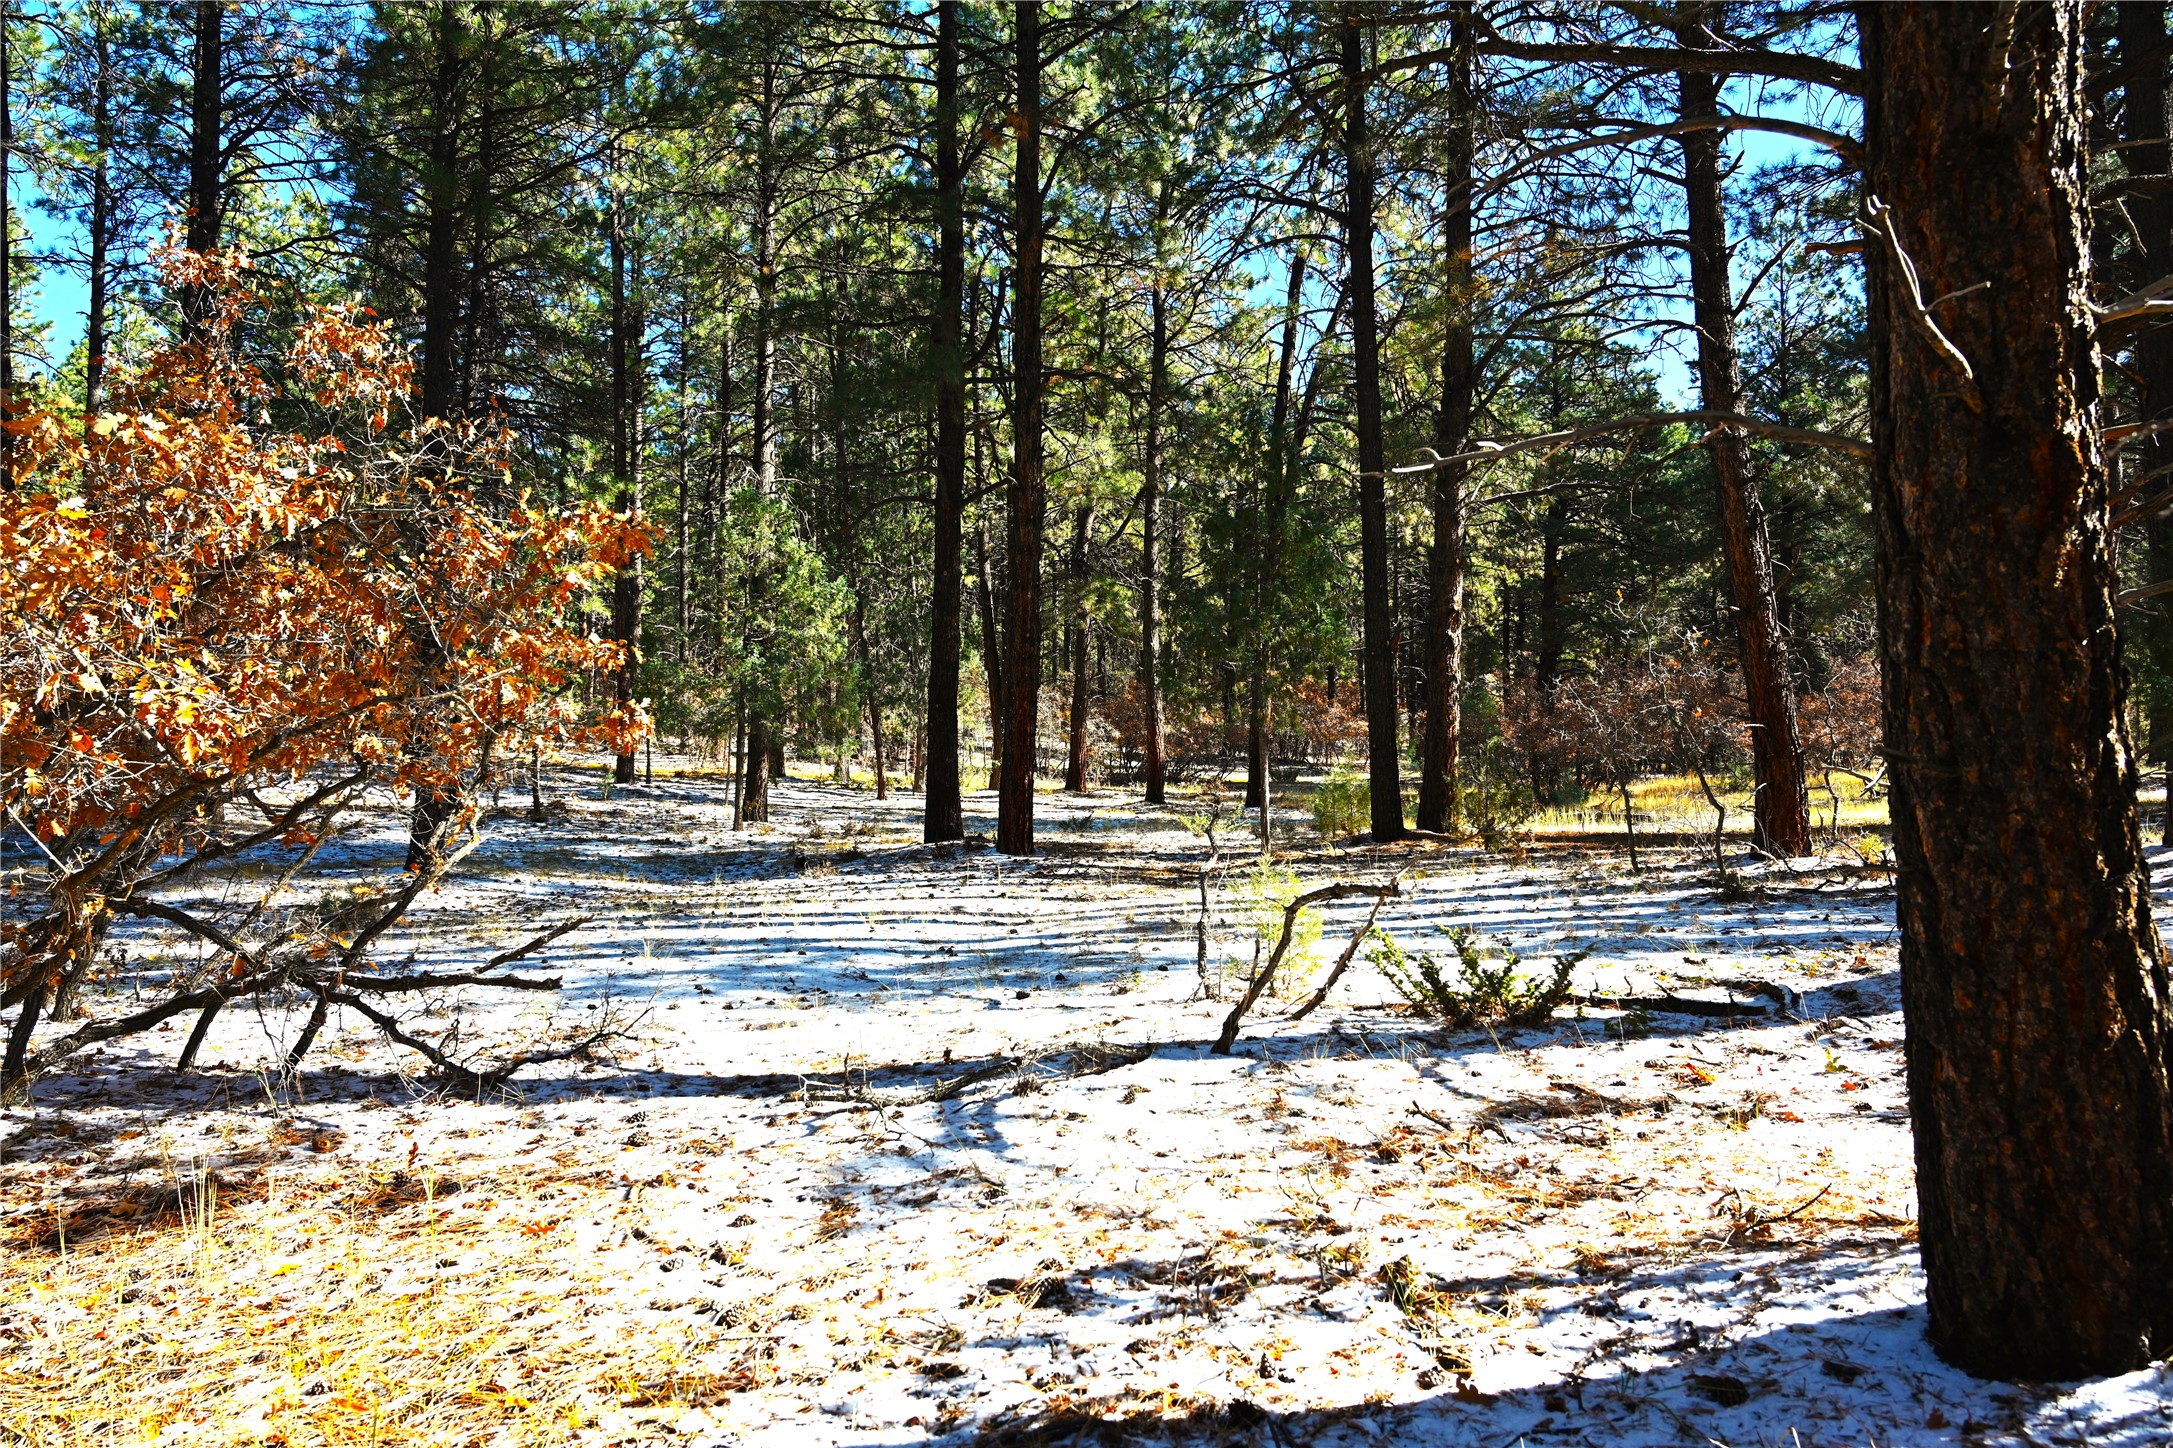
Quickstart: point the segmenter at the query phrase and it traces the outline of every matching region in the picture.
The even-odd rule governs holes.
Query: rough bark
[[[760,823],[769,820],[769,792],[773,747],[767,722],[758,710],[750,708],[747,714],[739,815],[744,823]]]
[[[1033,851],[1033,814],[1039,691],[1042,671],[1041,564],[1046,503],[1043,464],[1042,250],[1044,230],[1040,170],[1041,96],[1040,5],[1029,0],[1014,11],[1018,115],[1013,200],[1016,240],[1013,311],[1014,465],[1009,491],[1008,603],[1005,622],[1006,712],[999,792],[997,848],[1007,854],[1030,855]]]
[[[1463,494],[1469,464],[1457,462],[1435,467],[1431,479],[1432,538],[1428,564],[1428,598],[1423,671],[1426,683],[1417,823],[1421,830],[1450,834],[1459,828],[1460,750],[1465,581],[1466,571]],[[1445,140],[1448,198],[1442,241],[1446,262],[1444,282],[1449,307],[1442,348],[1442,399],[1435,423],[1434,450],[1441,458],[1455,458],[1469,450],[1476,374],[1472,310],[1475,305],[1472,198],[1475,108],[1472,80],[1470,7],[1459,5],[1452,19],[1451,90]]]
[[[1716,427],[1706,445],[1713,464],[1724,550],[1734,602],[1738,650],[1750,725],[1755,778],[1754,831],[1759,848],[1787,857],[1811,853],[1809,806],[1785,641],[1776,612],[1769,537],[1743,432]],[[1705,128],[1682,135],[1691,281],[1702,407],[1711,411],[1740,413],[1742,396],[1723,196],[1722,132]],[[1718,116],[1721,74],[1687,70],[1679,74],[1682,119],[1692,121]],[[1720,48],[1702,22],[1710,7],[1688,9],[1677,35],[1686,51]]]
[[[1862,6],[1859,10],[1867,86],[1867,286],[1874,340],[1871,386],[1880,637],[1922,1246],[1932,1340],[1946,1358],[1979,1375],[2049,1380],[2136,1369],[2173,1345],[2173,1087],[2169,1087],[2169,990],[2132,803],[2135,767],[2123,721],[2126,681],[2116,637],[2106,471],[2098,445],[2099,365],[2089,306],[2081,6]]]
[[[962,523],[965,475],[965,382],[962,328],[964,289],[963,179],[958,132],[960,21],[958,0],[940,0],[936,63],[936,205],[938,237],[938,293],[929,342],[934,373],[936,434],[931,621],[925,763],[924,840],[933,843],[964,838],[959,752],[959,698],[961,665]]]
[[[1364,38],[1370,23],[1370,6],[1346,2],[1340,13],[1340,70],[1344,127],[1342,144],[1346,173],[1344,220],[1348,296],[1351,308],[1353,413],[1360,478],[1363,640],[1372,838],[1381,843],[1404,837],[1386,505],[1386,488],[1373,246],[1377,159],[1367,130],[1367,89]]]
[[[1149,368],[1143,434],[1141,513],[1142,517],[1142,548],[1139,605],[1141,642],[1138,669],[1141,697],[1143,802],[1158,805],[1166,801],[1164,746],[1159,663],[1160,633],[1159,551],[1161,527],[1161,420],[1167,381],[1168,326],[1166,293],[1156,284],[1150,296]]]

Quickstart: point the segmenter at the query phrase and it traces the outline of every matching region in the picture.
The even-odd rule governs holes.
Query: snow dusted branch
[[[1230,1012],[1212,1049],[1215,1054],[1227,1055],[1231,1053],[1242,1019],[1272,982],[1293,938],[1297,919],[1305,908],[1328,901],[1359,896],[1373,896],[1377,905],[1382,899],[1401,895],[1400,876],[1383,885],[1369,885],[1352,882],[1341,882],[1302,893],[1285,906],[1282,925],[1278,940],[1268,960],[1249,980],[1245,993]]]

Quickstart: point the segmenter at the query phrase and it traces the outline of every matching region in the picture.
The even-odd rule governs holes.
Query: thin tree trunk
[[[731,761],[733,784],[733,830],[743,828],[745,821],[745,795],[747,748],[747,711],[743,702],[735,711]]]
[[[1559,493],[1548,499],[1541,513],[1541,564],[1537,610],[1534,679],[1543,709],[1552,710],[1560,678],[1566,643],[1562,590],[1563,586],[1561,547],[1566,518],[1566,499]]]
[[[2173,1346],[2173,1016],[2134,809],[2135,765],[2124,725],[2127,679],[2118,648],[2089,268],[2082,6],[1865,5],[1858,10],[1866,84],[1867,294],[1874,339],[1870,400],[1886,756],[1890,762],[1908,1076],[1931,1341],[1948,1360],[1980,1376],[2063,1379],[2136,1370]]]
[[[1158,805],[1166,801],[1165,763],[1159,664],[1160,634],[1158,556],[1161,527],[1161,428],[1163,400],[1167,384],[1168,323],[1166,295],[1158,283],[1150,296],[1149,374],[1145,408],[1141,493],[1142,547],[1139,605],[1141,639],[1138,672],[1140,683],[1144,803]]]
[[[983,645],[983,660],[987,679],[990,743],[990,776],[987,787],[997,789],[1005,716],[1004,684],[1005,678],[998,612],[995,601],[997,594],[984,522],[977,520],[975,537],[977,574],[976,593]]]
[[[1294,490],[1298,464],[1290,439],[1297,343],[1309,257],[1303,243],[1294,252],[1290,263],[1269,434],[1261,468],[1266,493],[1254,567],[1254,586],[1251,606],[1247,703],[1248,727],[1246,807],[1268,809],[1270,756],[1269,649],[1268,628],[1280,587],[1289,501]]]
[[[424,243],[422,293],[423,329],[419,400],[424,417],[449,422],[455,413],[456,335],[460,319],[459,204],[457,172],[458,117],[459,21],[456,5],[440,0],[435,12],[427,170],[422,182]]]
[[[1748,440],[1740,431],[1716,428],[1708,443],[1717,487],[1722,537],[1734,601],[1739,654],[1751,727],[1756,786],[1753,816],[1758,847],[1783,856],[1807,855],[1812,850],[1807,789],[1785,641],[1777,616],[1767,523],[1749,466]],[[1679,138],[1684,155],[1690,267],[1702,407],[1712,411],[1741,412],[1743,402],[1729,271],[1730,253],[1722,189],[1722,131],[1708,128]],[[1682,118],[1693,121],[1718,116],[1722,75],[1686,71],[1679,75]],[[1677,36],[1685,49],[1717,48],[1703,20],[1714,11],[1700,7],[1686,10]]]
[[[88,221],[89,243],[88,301],[85,338],[86,423],[105,410],[105,380],[109,322],[109,255],[114,224],[114,208],[109,158],[113,143],[112,70],[107,12],[102,0],[93,11],[93,143],[95,150]],[[0,197],[4,197],[6,157],[11,135],[10,123],[0,115]],[[0,325],[5,325],[7,287],[4,258],[0,258]],[[0,60],[0,77],[4,77],[6,64]],[[0,113],[7,109],[4,98],[0,98]],[[0,397],[8,391],[0,382]]]
[[[1072,793],[1084,793],[1089,754],[1090,693],[1089,622],[1086,604],[1090,537],[1095,513],[1091,503],[1081,505],[1075,514],[1070,563],[1072,595],[1067,653],[1072,685],[1070,707],[1065,791]]]
[[[690,495],[692,436],[689,391],[691,360],[691,315],[686,296],[682,291],[679,320],[680,334],[677,387],[677,446],[676,561],[675,572],[676,598],[676,622],[675,657],[682,670],[687,665],[691,616],[690,607]]]
[[[1013,311],[1014,466],[1009,495],[1008,600],[1005,647],[1007,712],[999,794],[997,849],[1012,855],[1033,854],[1033,815],[1042,637],[1040,583],[1045,501],[1043,470],[1042,252],[1043,226],[1040,168],[1040,4],[1029,0],[1015,9],[1018,126],[1013,201],[1016,238]]]
[[[873,659],[868,643],[865,619],[865,605],[856,587],[852,621],[853,637],[866,687],[866,710],[869,722],[877,800],[888,799],[884,755],[885,740]]]
[[[1460,748],[1466,570],[1463,491],[1469,464],[1438,465],[1432,472],[1432,528],[1424,669],[1427,688],[1417,822],[1422,830],[1451,834],[1460,828]],[[1469,450],[1476,377],[1472,318],[1476,300],[1473,254],[1473,176],[1476,105],[1472,79],[1470,6],[1453,11],[1450,112],[1446,132],[1448,209],[1443,228],[1448,312],[1442,351],[1442,398],[1435,425],[1434,450],[1442,458],[1456,457]]]
[[[963,173],[960,156],[958,116],[960,25],[959,0],[939,0],[936,63],[936,205],[938,237],[938,294],[929,348],[934,371],[936,424],[931,621],[923,831],[926,843],[953,841],[964,837],[959,751],[959,701],[962,645],[962,522],[965,476],[965,364],[962,333],[964,281]]]
[[[774,401],[776,362],[776,237],[777,181],[775,173],[776,62],[764,61],[757,158],[756,253],[756,330],[752,385],[753,458],[757,489],[766,498],[774,496],[777,483],[777,449]]]
[[[11,184],[13,137],[12,75],[14,6],[11,0],[0,0],[0,423],[12,416],[14,399],[13,246]],[[11,491],[14,485],[14,434],[0,426],[0,485]],[[23,1021],[33,1021],[35,1012],[26,1005]]]
[[[628,248],[625,198],[615,190],[610,200],[609,245],[611,276],[610,361],[613,410],[612,460],[616,489],[615,510],[638,519],[642,509],[636,415],[640,408],[638,319],[629,300],[627,274]],[[622,659],[614,674],[614,700],[621,708],[631,705],[636,685],[641,643],[641,564],[637,558],[623,566],[614,579],[612,591],[612,636],[622,649]],[[638,757],[631,751],[616,755],[613,779],[622,785],[634,782]]]
[[[1371,832],[1376,843],[1404,838],[1386,503],[1385,467],[1373,250],[1376,158],[1368,132],[1365,46],[1372,6],[1346,2],[1340,14],[1340,66],[1344,117],[1343,156],[1346,168],[1345,243],[1351,318],[1354,417],[1360,488],[1365,697],[1368,732]]]

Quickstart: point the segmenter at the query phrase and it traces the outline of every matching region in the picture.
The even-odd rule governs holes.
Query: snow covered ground
[[[1355,967],[1319,1013],[1289,1021],[1297,990],[1264,1001],[1229,1058],[1207,1051],[1228,1001],[1201,1000],[1194,945],[1203,841],[1174,814],[1145,814],[1117,795],[1041,799],[1043,855],[1030,862],[917,845],[917,799],[786,784],[767,830],[733,834],[726,785],[690,776],[601,797],[594,770],[556,780],[572,807],[552,825],[507,818],[379,956],[388,966],[468,967],[574,913],[597,918],[516,968],[565,988],[414,1003],[415,1023],[483,1045],[621,1020],[629,1033],[597,1058],[527,1072],[505,1098],[436,1094],[361,1020],[336,1018],[291,1091],[270,1076],[303,1012],[232,1009],[189,1078],[167,1070],[187,1024],[115,1050],[1,1117],[0,1424],[23,1442],[581,1442],[766,1445],[1208,1441],[1269,1444],[1868,1445],[2173,1442],[2173,1369],[2064,1387],[1982,1383],[1941,1365],[1925,1345],[1901,1060],[1891,892],[1865,872],[1751,870],[1731,900],[1678,851],[1638,876],[1606,853],[1507,860],[1448,850],[1295,849],[1305,884],[1416,873],[1380,920],[1409,949],[1451,951],[1440,931],[1464,924],[1535,962],[1578,948],[1583,991],[1758,1001],[1757,1014],[1730,1019],[1572,1009],[1537,1031],[1443,1033],[1404,1012],[1377,971]],[[398,861],[399,819],[388,811],[305,881],[311,891],[341,890]],[[1234,869],[1215,896],[1213,960],[1241,974],[1254,951]],[[1300,976],[1334,956],[1368,905],[1338,901]],[[195,947],[144,928],[125,944],[152,968]],[[992,834],[992,796],[969,798],[969,830]],[[1792,1011],[1746,992],[1750,980],[1787,987]]]

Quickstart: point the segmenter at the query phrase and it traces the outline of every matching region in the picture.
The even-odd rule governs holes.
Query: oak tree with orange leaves
[[[476,1073],[401,1026],[385,997],[469,980],[471,976],[387,977],[370,969],[370,947],[452,864],[477,812],[464,787],[481,755],[552,739],[627,748],[648,726],[637,705],[584,718],[563,687],[580,672],[617,666],[618,645],[585,637],[569,610],[650,545],[644,526],[597,506],[491,502],[510,463],[505,436],[405,419],[414,364],[383,327],[357,308],[318,308],[303,318],[278,369],[252,364],[235,338],[259,307],[239,251],[161,255],[166,286],[219,299],[202,334],[160,352],[112,390],[113,410],[82,419],[48,411],[13,417],[14,469],[0,509],[0,773],[9,828],[29,835],[35,858],[0,931],[0,1005],[15,1009],[0,1084],[9,1093],[86,1047],[196,1013],[184,1065],[224,1002],[273,990],[313,994],[316,1012],[288,1060],[291,1070],[332,1004],[351,1006],[452,1073]],[[275,909],[268,892],[216,915],[160,898],[207,868],[249,852],[310,852],[366,789],[451,801],[398,878],[336,908]],[[204,943],[204,958],[120,1015],[95,1017],[32,1051],[37,1023],[78,1001],[120,916],[159,919]],[[274,409],[310,425],[273,426]],[[551,984],[492,975],[499,985]]]

